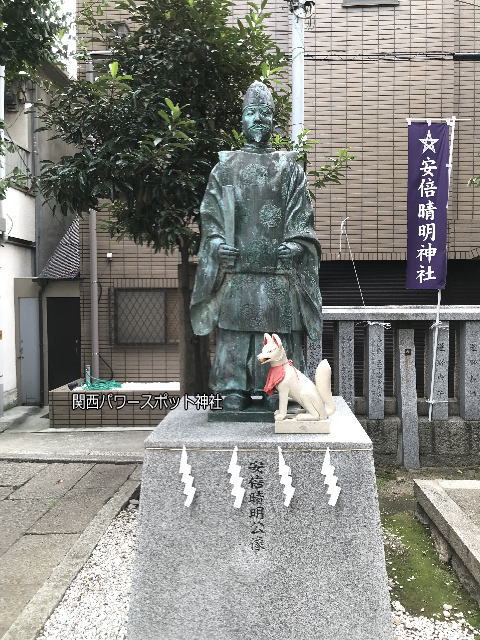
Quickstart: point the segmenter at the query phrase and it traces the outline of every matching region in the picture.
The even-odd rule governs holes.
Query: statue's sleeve
[[[314,217],[305,174],[303,170],[296,161],[292,162],[287,201],[287,213],[285,233],[285,242],[295,242],[303,248],[302,254],[295,259],[295,281],[303,322],[309,336],[313,340],[320,340],[322,331],[322,304],[319,286],[319,266],[321,255],[321,248],[314,229]]]
[[[219,245],[225,242],[224,235],[224,220],[222,208],[222,187],[219,180],[220,167],[218,163],[211,172],[204,197],[201,204],[200,211],[201,241],[200,240],[199,260],[191,302],[191,320],[194,333],[198,335],[205,335],[211,332],[217,325],[219,310],[217,296],[223,274],[219,264],[218,249]]]

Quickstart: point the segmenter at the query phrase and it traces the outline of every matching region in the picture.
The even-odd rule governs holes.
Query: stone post
[[[480,321],[463,321],[460,326],[458,351],[459,359],[458,368],[457,391],[458,395],[460,416],[466,420],[476,420],[480,419]]]
[[[448,419],[448,378],[449,356],[449,322],[443,320],[438,330],[437,353],[435,370],[434,391],[434,400],[443,401],[433,405],[432,414],[432,418],[439,420]],[[425,396],[427,400],[430,398],[431,380],[431,376],[433,369],[433,357],[435,328],[428,328],[426,333],[425,350],[425,374],[424,378]]]
[[[307,334],[305,338],[305,347],[304,347],[306,367],[306,374],[313,382],[315,378],[315,372],[318,365],[322,359],[322,341],[314,341],[310,339]]]
[[[399,445],[398,462],[407,468],[416,469],[420,467],[419,452],[419,439],[417,405],[416,379],[414,333],[413,329],[401,329],[396,329],[395,340],[395,383],[398,413],[401,419],[402,431]]]
[[[381,324],[373,323],[367,325],[365,336],[364,359],[364,394],[366,399],[367,413],[368,417],[374,419],[384,419],[384,385],[385,381],[384,362],[385,358],[384,351],[384,326]]]
[[[339,321],[335,323],[334,332],[334,393],[343,397],[353,412],[355,410],[354,405],[355,394],[354,387],[354,321]]]

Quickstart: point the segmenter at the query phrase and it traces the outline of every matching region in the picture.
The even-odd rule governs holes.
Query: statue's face
[[[273,130],[273,109],[265,104],[247,106],[243,111],[242,118],[242,130],[247,142],[264,143],[268,142]]]

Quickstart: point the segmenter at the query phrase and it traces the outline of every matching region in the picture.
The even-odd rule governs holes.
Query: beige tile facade
[[[172,312],[167,320],[172,324],[170,333],[174,332],[177,315],[174,311],[177,300],[177,255],[154,254],[148,247],[137,246],[133,241],[125,240],[118,242],[101,229],[101,220],[98,225],[97,240],[97,248],[98,280],[100,285],[99,298],[99,349],[102,359],[100,363],[100,377],[109,378],[112,374],[118,381],[174,381],[178,379],[178,368],[177,345],[121,346],[113,344],[111,324],[113,315],[110,292],[111,288],[163,288],[168,289]],[[80,288],[82,337],[82,370],[90,361],[90,316],[89,241],[88,220],[82,222],[80,235],[81,249],[81,283]],[[107,260],[107,252],[112,252],[112,261]],[[112,371],[106,366],[107,361]]]
[[[480,134],[476,108],[480,93],[480,61],[454,61],[453,53],[478,51],[480,32],[480,6],[451,0],[400,0],[398,6],[343,7],[341,0],[317,2],[312,20],[306,25],[305,106],[305,123],[312,137],[320,141],[312,155],[312,167],[322,164],[340,148],[348,147],[355,156],[346,181],[317,193],[315,204],[316,227],[322,244],[324,260],[338,260],[340,220],[349,216],[348,231],[355,258],[359,260],[403,260],[406,256],[406,228],[407,118],[458,116],[469,120],[459,122],[456,130],[449,214],[449,258],[453,259],[477,257],[480,250],[480,192],[467,186],[468,179],[480,170],[476,141]],[[158,254],[125,240],[118,243],[101,230],[98,237],[99,280],[102,290],[100,298],[100,351],[118,380],[174,380],[178,374],[177,346],[153,347],[121,347],[112,345],[109,331],[111,312],[108,307],[108,291],[110,287],[122,286],[175,288],[177,257]],[[89,361],[88,225],[82,224],[82,283],[81,287],[83,364]],[[270,0],[269,7],[272,15],[267,21],[278,43],[288,51],[290,38],[290,18],[285,0]],[[241,16],[247,3],[235,2],[234,15]],[[122,20],[125,16],[111,13],[105,19]],[[110,370],[101,362],[101,376],[108,376]],[[106,261],[106,251],[114,253],[112,263]]]

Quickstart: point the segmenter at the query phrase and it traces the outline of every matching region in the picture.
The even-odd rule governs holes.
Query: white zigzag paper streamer
[[[285,496],[284,506],[288,507],[295,492],[295,488],[292,487],[291,468],[286,464],[283,456],[281,447],[278,445],[279,461],[279,467],[280,483],[284,485],[284,489],[283,492]]]
[[[235,497],[234,508],[240,508],[243,501],[244,496],[245,492],[245,488],[241,486],[244,479],[240,476],[240,472],[241,466],[237,464],[237,456],[238,448],[239,447],[235,446],[233,451],[232,456],[227,472],[231,474],[230,483],[234,486],[230,494]]]
[[[338,477],[334,475],[335,467],[331,464],[330,455],[330,451],[328,446],[322,466],[321,473],[325,475],[325,479],[324,484],[328,485],[327,493],[330,497],[328,504],[331,506],[335,506],[337,502],[341,489],[337,484]]]
[[[191,473],[191,466],[187,462],[187,454],[185,446],[183,446],[180,463],[179,471],[182,475],[181,481],[186,485],[183,492],[187,497],[183,506],[187,507],[191,506],[196,489],[193,485],[194,479]]]

